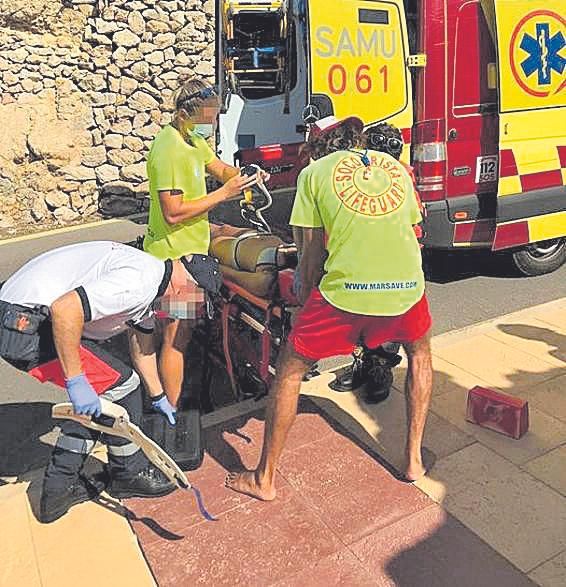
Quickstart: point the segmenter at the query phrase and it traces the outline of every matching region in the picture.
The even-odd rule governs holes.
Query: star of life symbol
[[[553,70],[561,76],[566,66],[566,59],[559,53],[565,48],[566,41],[561,30],[551,36],[550,27],[549,22],[536,22],[536,38],[525,32],[520,44],[520,48],[527,52],[529,55],[520,65],[526,77],[529,78],[534,72],[538,72],[538,85],[550,85],[552,81],[552,76]]]

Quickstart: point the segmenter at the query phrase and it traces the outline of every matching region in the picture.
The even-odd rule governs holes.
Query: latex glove
[[[176,409],[169,402],[167,398],[163,393],[152,400],[152,407],[154,411],[160,413],[166,417],[172,427],[176,425]]]
[[[101,412],[101,404],[99,398],[84,374],[81,374],[66,380],[66,388],[74,409],[75,413],[93,416],[100,416]]]

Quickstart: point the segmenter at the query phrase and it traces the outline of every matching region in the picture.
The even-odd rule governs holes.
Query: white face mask
[[[212,124],[195,124],[194,129],[195,133],[196,132],[205,139],[207,139],[213,136],[214,132],[214,125]]]

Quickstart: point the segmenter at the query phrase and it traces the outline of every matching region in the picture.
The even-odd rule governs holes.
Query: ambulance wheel
[[[511,258],[514,265],[521,273],[527,276],[535,276],[553,272],[566,262],[566,238],[558,238],[530,244],[521,249],[511,253]]]

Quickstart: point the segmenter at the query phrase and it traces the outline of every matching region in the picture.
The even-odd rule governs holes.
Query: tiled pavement
[[[403,367],[397,370],[396,389],[383,405],[367,406],[357,394],[335,394],[326,387],[331,375],[325,374],[304,386],[301,410],[276,478],[280,497],[274,503],[260,503],[223,488],[226,469],[254,466],[260,447],[263,424],[260,405],[242,405],[205,417],[208,454],[202,467],[188,476],[202,491],[209,511],[219,516],[219,522],[204,522],[198,514],[191,494],[178,491],[160,500],[129,500],[122,505],[112,502],[79,505],[60,521],[43,527],[33,517],[37,472],[30,473],[31,487],[22,482],[0,486],[0,585],[75,585],[134,585],[202,585],[399,585],[404,587],[439,586],[519,586],[537,583],[546,587],[562,587],[566,582],[566,299],[433,339],[436,378],[432,408],[425,439],[426,457],[437,461],[427,478],[416,487],[398,482],[388,471],[400,464],[404,431]],[[466,390],[479,383],[529,399],[531,420],[530,432],[518,442],[464,422]],[[139,548],[127,520],[138,536]]]
[[[200,470],[191,475],[191,481],[204,490],[208,508],[221,519],[214,523],[203,521],[196,512],[191,497],[177,492],[160,501],[129,500],[127,506],[137,518],[132,524],[159,585],[174,585],[178,583],[210,585],[405,585],[466,586],[487,585],[497,575],[499,585],[512,587],[533,584],[522,573],[416,487],[398,481],[371,455],[350,439],[347,431],[323,415],[310,400],[304,399],[278,474],[278,499],[271,503],[262,503],[223,489],[222,484],[227,469],[253,466],[261,444],[263,424],[262,411],[230,420],[228,430],[239,430],[238,435],[225,431],[227,426],[220,424],[207,429],[208,456]],[[154,521],[160,527],[150,527],[139,518]]]

